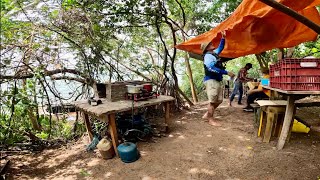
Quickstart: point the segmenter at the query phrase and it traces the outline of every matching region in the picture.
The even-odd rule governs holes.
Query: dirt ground
[[[318,180],[320,176],[320,137],[312,134],[292,134],[290,143],[281,151],[276,150],[276,140],[266,143],[262,143],[260,138],[256,136],[256,131],[253,125],[253,113],[242,112],[242,106],[228,107],[225,101],[219,108],[216,113],[223,127],[213,127],[204,122],[201,117],[205,111],[205,103],[199,104],[189,111],[173,115],[170,131],[167,137],[158,138],[155,143],[142,142],[137,144],[142,156],[137,162],[125,164],[118,158],[107,160],[101,159],[99,153],[86,153],[87,138],[59,149],[46,150],[40,154],[15,156],[11,158],[11,179],[119,179],[140,179],[147,180],[156,179],[160,180],[181,179],[234,179],[299,179]]]

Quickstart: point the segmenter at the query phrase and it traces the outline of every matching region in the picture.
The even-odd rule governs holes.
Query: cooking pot
[[[152,84],[146,83],[148,84],[143,84],[143,89],[144,89],[148,92],[152,92]]]
[[[143,88],[143,85],[126,85],[127,87],[127,92],[130,93],[140,93],[142,88]]]

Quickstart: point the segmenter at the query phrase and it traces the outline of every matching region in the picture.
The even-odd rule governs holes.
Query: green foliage
[[[36,89],[36,81],[33,79],[27,79],[25,86],[17,85],[17,87],[13,86],[4,91],[1,91],[1,95],[7,99],[3,98],[2,99],[0,118],[0,141],[10,145],[18,142],[22,142],[29,139],[28,134],[32,134],[36,135],[39,139],[47,139],[50,137],[51,139],[58,138],[71,139],[75,135],[72,131],[72,125],[64,119],[56,120],[50,120],[49,115],[42,115],[38,116],[37,121],[41,127],[40,131],[35,130],[33,127],[30,119],[36,117],[37,117],[36,111],[38,110],[38,105],[34,98],[29,97],[35,97],[36,94],[41,95]],[[80,134],[85,131],[81,125],[77,124],[78,133]],[[13,110],[13,113],[9,112]]]
[[[204,69],[202,61],[192,59],[191,61],[190,59],[190,64],[193,75],[193,79],[195,87],[198,97],[199,100],[206,100],[207,96],[205,91],[205,87],[203,83],[204,73]],[[182,79],[181,89],[187,96],[192,97],[190,84],[189,81],[189,77],[185,74]]]
[[[0,8],[1,16],[2,18],[5,13],[10,11],[14,9],[15,8],[16,8],[14,4],[11,0],[0,0]]]
[[[308,42],[301,44],[295,48],[295,50],[294,57],[301,58],[307,57],[309,56],[313,56],[317,58],[320,58],[320,40],[318,37],[317,41],[313,42]]]
[[[253,78],[257,78],[257,79],[261,77],[261,73],[260,66],[258,63],[258,62],[254,56],[252,55],[250,56],[249,56],[237,58],[228,62],[226,65],[226,69],[229,71],[233,72],[236,76],[237,74],[241,68],[243,68],[247,63],[251,63],[253,66],[253,68],[248,71],[248,77]]]
[[[81,169],[80,174],[81,175],[85,177],[91,176],[92,175],[85,170],[86,169]]]
[[[35,134],[36,136],[42,139],[48,139],[49,135],[49,134],[46,133],[42,131],[42,132]]]
[[[39,123],[41,127],[41,131],[37,131],[33,130],[28,116],[23,117],[21,115],[24,110],[20,105],[16,105],[16,110],[13,117],[12,116],[10,127],[8,123],[10,118],[8,115],[4,115],[0,114],[0,141],[5,143],[11,145],[15,143],[22,142],[29,139],[26,133],[32,133],[39,138],[44,140],[49,139],[62,138],[67,140],[72,139],[74,135],[81,134],[85,132],[85,128],[83,124],[76,124],[77,128],[76,134],[73,133],[72,124],[64,119],[57,120],[53,120],[50,128],[50,121],[48,116],[41,115],[39,119]]]

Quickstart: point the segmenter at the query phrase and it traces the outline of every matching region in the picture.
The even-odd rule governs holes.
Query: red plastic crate
[[[279,64],[277,63],[278,64],[270,65],[270,86],[276,88],[281,88],[281,84],[280,86],[281,80],[280,73]]]
[[[295,90],[297,91],[302,90],[307,91],[320,90],[320,59],[283,59],[276,64],[270,66],[270,86],[276,88],[287,90]]]

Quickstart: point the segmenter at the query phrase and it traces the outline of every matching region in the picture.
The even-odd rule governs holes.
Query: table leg
[[[92,142],[93,138],[92,128],[91,125],[88,114],[87,115],[84,111],[83,114],[85,124],[87,131],[87,132],[89,136],[90,144]]]
[[[290,125],[289,132],[288,130],[288,135],[286,141],[286,143],[289,143],[291,135],[293,125],[294,121],[294,119],[293,119]],[[295,113],[294,112],[294,114],[295,114]]]
[[[264,112],[260,107],[260,119],[259,123],[258,136],[259,138],[261,135],[261,129],[262,131],[263,127],[262,128],[263,124]]]
[[[273,125],[272,136],[276,136],[277,124],[278,124],[279,112],[276,112],[274,115],[274,121]]]
[[[271,137],[272,133],[273,123],[274,125],[274,119],[275,115],[274,112],[272,112],[268,110],[267,109],[268,114],[267,112],[267,119],[264,135],[263,142],[270,142]]]
[[[118,158],[119,156],[117,149],[118,143],[119,145],[118,138],[116,125],[115,118],[115,114],[110,114],[109,117],[109,132],[111,136],[112,140],[113,147],[116,154]]]
[[[271,90],[270,93],[270,100],[278,100],[279,99],[279,95],[278,92]]]
[[[165,122],[168,126],[169,125],[170,117],[170,102],[165,102]]]
[[[283,124],[281,132],[277,146],[278,150],[284,149],[283,148],[285,143],[290,129],[293,117],[295,107],[294,102],[295,101],[294,97],[289,95],[287,98],[287,103],[285,115]]]

